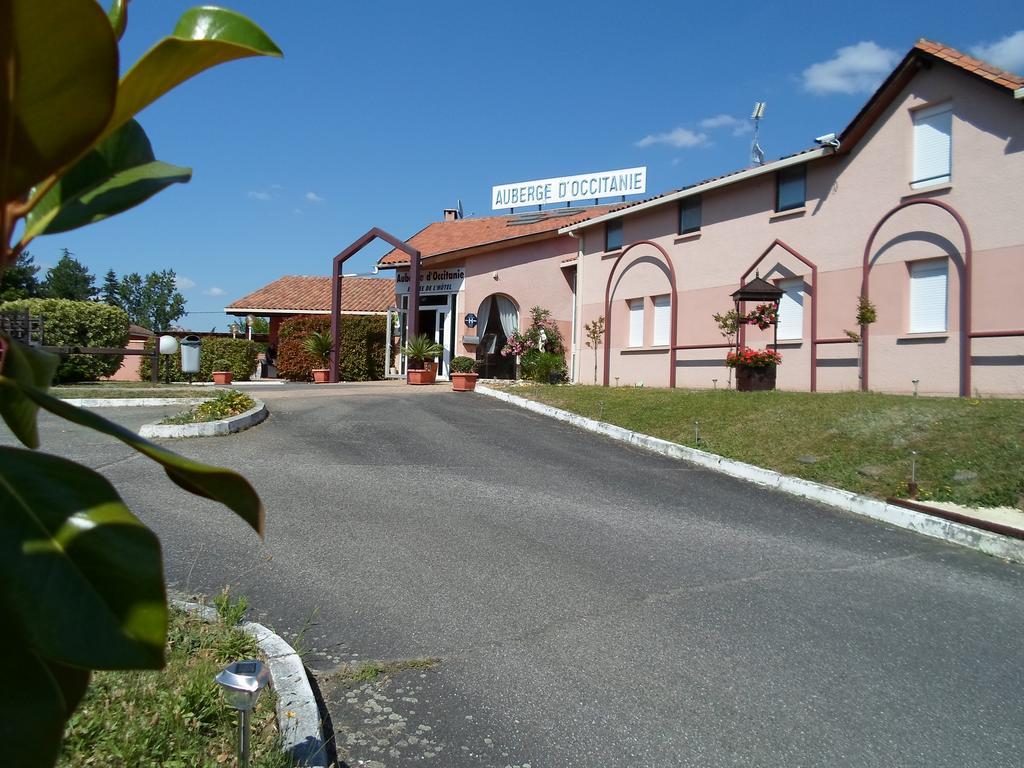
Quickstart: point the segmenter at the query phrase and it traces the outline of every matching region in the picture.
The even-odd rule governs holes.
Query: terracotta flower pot
[[[325,368],[321,369],[313,369],[312,372],[314,383],[328,383],[330,370]]]
[[[743,365],[736,365],[736,385],[737,391],[764,391],[776,389],[776,365],[754,367]]]
[[[230,371],[213,371],[212,376],[213,380],[216,385],[231,385],[233,378],[233,373]]]
[[[464,373],[452,372],[450,375],[453,391],[474,391],[478,373]]]

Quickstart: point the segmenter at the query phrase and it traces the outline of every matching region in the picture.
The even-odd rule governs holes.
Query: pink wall
[[[844,328],[853,330],[864,246],[872,229],[888,211],[905,201],[929,196],[951,205],[965,219],[974,243],[973,331],[1021,329],[1024,323],[1024,219],[1019,210],[1020,189],[1024,189],[1024,145],[1020,106],[1005,92],[951,67],[939,64],[918,74],[851,153],[807,163],[807,205],[798,211],[775,214],[773,173],[705,193],[701,233],[677,236],[677,204],[669,203],[624,218],[624,243],[652,240],[668,252],[678,279],[678,342],[681,346],[723,343],[711,315],[731,308],[730,293],[738,287],[740,277],[775,240],[781,240],[818,266],[818,339],[844,338]],[[933,205],[915,205],[896,214],[881,228],[873,248],[869,291],[878,311],[878,322],[871,328],[869,372],[871,389],[909,393],[917,377],[922,393],[957,394],[959,386],[960,300],[964,239],[953,217]],[[667,293],[667,277],[652,262],[658,252],[647,245],[630,250],[616,272],[612,293],[611,376],[624,384],[668,385],[669,356],[654,348],[626,349],[627,299]],[[911,190],[912,108],[949,100],[953,106],[952,183],[925,190]],[[799,276],[805,283],[803,337],[779,346],[785,360],[777,372],[780,389],[809,389],[811,375],[811,270],[777,245],[759,265],[760,276],[772,281]],[[949,260],[947,332],[925,336],[908,333],[908,262],[936,258]],[[981,394],[1024,395],[1024,338],[975,340],[972,387]],[[605,291],[616,254],[604,254],[604,225],[583,229],[584,256],[580,271],[578,346],[583,349],[582,324],[604,314]],[[819,344],[818,390],[858,388],[855,343]],[[677,387],[711,387],[713,378],[726,380],[725,348],[677,351]],[[748,335],[749,346],[765,346],[768,333]],[[592,380],[592,362],[586,355],[581,380]]]
[[[140,381],[140,367],[142,356],[136,355],[128,355],[123,358],[121,366],[114,374],[104,380],[113,381]],[[126,348],[131,349],[144,349],[145,343],[145,339],[137,338],[132,338],[127,343]]]

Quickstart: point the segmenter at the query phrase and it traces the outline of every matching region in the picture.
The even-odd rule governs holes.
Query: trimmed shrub
[[[554,378],[560,382],[565,380],[567,368],[563,356],[552,352],[543,352],[537,349],[530,349],[520,357],[520,374],[521,378],[542,383],[550,383]]]
[[[227,361],[235,379],[241,381],[249,380],[255,370],[258,345],[246,339],[236,339],[206,336],[200,338],[200,372],[192,375],[192,381],[211,381],[215,363],[223,359]],[[188,375],[181,372],[180,346],[176,355],[162,355],[160,362],[160,381],[187,381]],[[140,368],[140,378],[144,381],[149,380],[151,369],[151,359],[147,356],[142,358]],[[159,341],[158,336],[146,341],[146,349],[152,349]]]
[[[341,318],[340,346],[338,351],[339,361],[339,381],[367,381],[383,379],[386,344],[386,318],[382,316],[368,316],[348,315]],[[309,354],[305,346],[305,339],[315,332],[330,334],[330,317],[318,315],[292,317],[281,323],[276,363],[279,376],[296,381],[309,381],[312,377],[312,369],[321,367],[319,361]]]
[[[0,312],[18,311],[43,316],[43,344],[47,346],[69,346],[125,348],[128,342],[129,317],[119,308],[98,302],[35,298],[18,300],[0,304]],[[70,355],[63,358],[55,376],[55,382],[93,381],[113,374],[119,369],[124,358],[119,355]]]

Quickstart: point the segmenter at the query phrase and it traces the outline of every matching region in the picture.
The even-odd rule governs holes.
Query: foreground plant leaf
[[[128,509],[111,484],[97,472],[63,458],[17,448],[0,448],[0,507],[5,511],[0,527],[0,600],[7,613],[4,623],[42,657],[64,665],[89,669],[158,668],[162,666],[167,617],[159,540]]]
[[[107,126],[115,105],[118,71],[118,50],[108,17],[94,0],[3,0],[0,4],[0,66],[4,73],[0,83],[0,204],[23,197],[33,187],[87,150]]]
[[[128,0],[112,0],[111,6],[107,12],[107,14],[114,32],[116,39],[120,41],[125,31],[127,24],[127,10]]]
[[[23,386],[44,390],[48,388],[59,363],[58,356],[31,348],[15,342],[6,334],[0,334],[0,342],[5,348],[2,375],[17,382]],[[14,389],[5,392],[0,399],[0,416],[19,440],[29,448],[39,447],[37,424],[38,405],[19,391]]]
[[[145,439],[137,434],[90,411],[73,406],[40,390],[0,376],[0,399],[6,398],[11,391],[19,392],[44,409],[66,420],[112,436],[162,465],[169,478],[178,485],[191,493],[222,503],[244,520],[262,537],[264,530],[265,511],[259,496],[244,477],[229,470],[192,461]]]
[[[281,51],[260,27],[242,15],[230,10],[212,7],[189,9],[182,15],[171,37],[164,38],[152,48],[125,74],[118,91],[116,108],[106,133],[114,131],[155,100],[185,81],[207,69],[237,59],[258,56],[282,56]]]
[[[148,138],[138,121],[130,120],[85,155],[36,205],[26,218],[25,239],[75,229],[122,212],[140,204],[172,184],[188,182],[191,177],[191,169],[171,165],[156,161]]]

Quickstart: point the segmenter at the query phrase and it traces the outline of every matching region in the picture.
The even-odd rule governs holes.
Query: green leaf
[[[26,218],[25,238],[66,231],[87,225],[134,207],[172,184],[188,182],[192,170],[156,161],[148,137],[137,121],[130,120],[78,161],[32,210]]]
[[[22,197],[33,187],[87,150],[103,132],[113,112],[117,92],[118,51],[109,20],[94,0],[5,0],[0,3],[0,69],[6,74],[0,78],[0,205]]]
[[[179,20],[172,36],[163,39],[147,52],[125,75],[119,88],[115,112],[107,131],[112,132],[147,106],[178,85],[205,70],[229,61],[256,56],[282,56],[281,51],[259,26],[237,12],[211,7],[189,9]]]
[[[6,334],[0,334],[0,343],[6,347],[0,374],[25,386],[43,390],[49,387],[59,363],[58,356],[31,348],[14,341]],[[0,415],[19,441],[31,448],[37,448],[39,444],[37,425],[38,405],[17,390],[7,390],[0,397]]]
[[[0,447],[0,507],[5,511],[0,530],[0,583],[4,592],[2,602],[9,613],[4,624],[23,638],[35,651],[47,659],[67,666],[102,669],[157,668],[162,666],[166,627],[166,608],[159,540],[130,512],[109,481],[91,469],[59,457],[17,448]]]
[[[14,632],[4,631],[0,636],[0,656],[5,662],[4,679],[5,691],[18,693],[0,697],[0,764],[14,768],[50,766],[56,762],[66,722],[79,702],[88,684],[89,671],[51,664],[42,659]],[[9,627],[8,616],[3,615],[5,631]]]
[[[113,0],[107,14],[117,40],[120,41],[126,29],[128,15],[127,10],[128,0]]]
[[[224,504],[246,522],[262,537],[264,530],[265,511],[261,500],[247,480],[240,475],[229,470],[192,461],[147,440],[137,434],[90,411],[73,406],[44,392],[0,375],[0,384],[5,396],[12,390],[20,392],[51,413],[79,425],[110,435],[162,465],[168,477],[180,487],[192,493]]]

